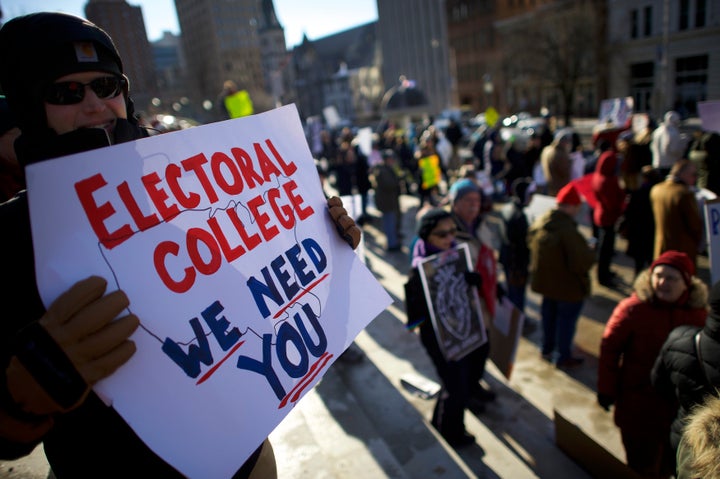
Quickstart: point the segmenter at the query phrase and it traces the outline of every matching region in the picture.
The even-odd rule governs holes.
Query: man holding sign
[[[283,400],[295,402],[304,390],[282,382],[281,368],[300,374],[308,362],[307,351],[277,350],[282,365],[253,359],[246,354],[254,343],[270,349],[302,344],[284,319],[317,275],[328,276],[332,261],[322,238],[294,239],[300,220],[309,220],[314,208],[289,177],[298,167],[277,151],[271,140],[255,145],[259,174],[243,149],[236,149],[247,192],[253,185],[256,191],[246,203],[236,187],[237,205],[249,208],[250,221],[234,208],[197,210],[214,212],[176,241],[158,235],[162,225],[179,231],[190,203],[201,206],[200,194],[218,201],[218,189],[233,190],[215,169],[215,185],[203,170],[202,154],[190,157],[178,165],[166,157],[161,179],[147,161],[136,168],[155,209],[147,214],[148,199],[128,181],[113,183],[113,152],[125,144],[126,166],[137,160],[131,153],[144,150],[136,140],[149,136],[137,123],[121,59],[111,39],[102,29],[82,18],[58,13],[38,13],[15,18],[0,28],[0,83],[22,132],[15,146],[19,161],[28,168],[28,190],[0,206],[0,220],[4,233],[0,241],[6,272],[0,283],[0,302],[4,307],[0,331],[0,457],[10,459],[27,455],[42,441],[55,477],[116,476],[182,477],[191,476],[275,477],[274,455],[268,441],[259,437],[247,454],[235,451],[244,465],[216,467],[214,456],[177,460],[185,452],[170,454],[163,443],[180,434],[179,443],[204,452],[187,431],[168,427],[186,419],[171,398],[140,408],[147,416],[134,414],[120,391],[127,380],[129,397],[153,392],[155,377],[142,375],[143,368],[157,367],[146,359],[155,353],[174,369],[168,380],[183,386],[191,379],[194,390],[226,374],[217,370],[230,353],[201,375],[202,365],[213,364],[211,339],[232,352],[247,342],[237,361],[237,371],[256,371],[268,390],[279,396],[291,388]],[[236,288],[235,295],[253,299],[260,314],[276,318],[277,337],[265,333],[259,342],[230,324],[230,301],[215,301],[189,321],[179,321],[179,327],[191,326],[196,336],[190,341],[173,340],[172,332],[160,333],[144,302],[161,301],[157,285],[167,286],[162,292],[185,305],[188,291],[230,264],[239,269],[239,256],[256,247],[269,249],[274,236],[291,238],[269,266],[247,275],[247,291]],[[360,231],[336,197],[326,202],[337,231],[354,248],[360,240]],[[324,338],[320,315],[307,304],[301,309],[319,338],[310,338],[298,311],[293,317],[310,352],[318,354]],[[63,169],[86,172],[96,164],[99,170],[71,183],[75,201],[62,202],[43,197],[55,183],[64,185]],[[153,242],[149,275],[125,277],[127,263],[139,262],[138,241]],[[98,251],[110,266],[111,275],[82,263]],[[207,404],[187,415],[210,416],[222,404]],[[157,419],[163,409],[169,410],[160,427],[137,428]],[[243,239],[243,244],[231,244],[230,224]],[[253,428],[245,424],[231,438],[239,440]],[[244,397],[219,397],[242,408]],[[231,457],[237,445],[232,443],[221,445]],[[124,245],[134,248],[119,261]],[[304,382],[307,389],[320,368]],[[122,289],[107,292],[127,278]],[[178,265],[182,257],[193,265]],[[89,160],[78,169],[79,158]],[[79,253],[76,260],[66,252]],[[327,361],[333,356],[326,347]]]

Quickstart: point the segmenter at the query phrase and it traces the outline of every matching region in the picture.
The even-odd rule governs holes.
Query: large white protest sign
[[[323,374],[363,328],[392,301],[334,228],[295,106],[291,105],[263,114],[203,126],[35,164],[26,170],[39,291],[46,306],[77,281],[93,274],[107,278],[110,290],[121,288],[130,297],[130,310],[141,319],[141,328],[132,336],[139,350],[116,374],[97,385],[95,390],[114,407],[153,450],[188,477],[230,477]]]

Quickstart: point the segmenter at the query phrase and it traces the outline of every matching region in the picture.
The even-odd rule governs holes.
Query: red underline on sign
[[[299,295],[294,298],[274,315],[273,318],[276,319],[289,307],[296,303],[300,298],[310,291],[321,282],[329,276],[329,273],[327,273],[314,282],[307,288],[302,291]]]
[[[204,374],[198,381],[195,385],[200,385],[206,380],[240,347],[245,342],[244,340],[239,342],[229,351],[227,355],[223,358],[215,365]]]
[[[304,390],[313,381],[334,355],[333,355],[325,351],[310,368],[308,372],[301,380],[283,399],[279,404],[278,409],[283,408],[290,401],[294,403],[297,401]]]

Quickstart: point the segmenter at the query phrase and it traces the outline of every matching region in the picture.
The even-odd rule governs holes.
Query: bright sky
[[[358,25],[377,20],[377,9],[376,0],[354,0],[350,1],[326,0],[273,0],[277,17],[284,28],[287,47],[293,47],[302,42],[303,32],[312,40],[343,31]],[[129,4],[142,6],[149,41],[154,41],[162,37],[164,30],[179,34],[179,27],[173,0],[128,0]],[[0,0],[4,22],[15,16],[38,11],[59,11],[84,16],[84,10],[87,0]]]

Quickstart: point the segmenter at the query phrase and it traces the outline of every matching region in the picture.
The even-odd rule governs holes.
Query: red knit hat
[[[686,284],[690,285],[692,276],[695,274],[695,266],[692,261],[686,253],[675,250],[668,250],[663,253],[653,261],[650,267],[651,272],[657,265],[668,265],[676,269],[681,272]]]
[[[581,197],[573,183],[567,183],[558,193],[556,197],[556,202],[559,204],[571,205],[576,206],[582,203]]]

